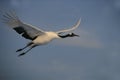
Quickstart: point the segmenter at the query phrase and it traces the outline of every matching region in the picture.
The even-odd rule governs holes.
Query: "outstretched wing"
[[[44,33],[44,31],[36,27],[29,24],[23,23],[18,17],[17,15],[16,17],[16,14],[12,12],[10,13],[6,13],[3,15],[3,19],[4,23],[13,28],[17,33],[21,34],[24,38],[32,40],[34,40],[37,36],[45,34]]]
[[[81,22],[81,17],[78,21],[72,28],[63,30],[62,30],[55,32],[59,34],[62,33],[72,31],[76,29],[77,27],[78,29],[78,25],[79,26]]]

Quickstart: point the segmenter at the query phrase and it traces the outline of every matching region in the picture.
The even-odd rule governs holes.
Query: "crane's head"
[[[59,35],[59,37],[63,38],[72,37],[76,37],[74,36],[79,37],[80,37],[80,36],[74,33],[69,33],[65,35]]]
[[[74,33],[70,33],[69,32],[68,37],[76,37],[74,36],[79,37],[80,37],[80,36]]]

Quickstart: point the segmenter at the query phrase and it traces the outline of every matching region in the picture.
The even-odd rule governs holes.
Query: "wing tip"
[[[79,26],[81,22],[81,18],[80,17],[75,26],[76,27],[78,27]]]
[[[81,23],[82,18],[79,18],[78,22]]]

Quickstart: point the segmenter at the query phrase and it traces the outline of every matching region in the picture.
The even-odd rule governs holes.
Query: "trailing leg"
[[[28,52],[33,48],[37,46],[35,45],[34,45],[26,51],[18,55],[18,56],[22,56],[26,54]]]
[[[20,49],[17,50],[16,52],[17,52],[21,51],[30,46],[34,43],[32,42],[29,43],[24,47]]]

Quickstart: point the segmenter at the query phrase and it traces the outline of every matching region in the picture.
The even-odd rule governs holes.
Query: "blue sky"
[[[80,35],[80,38],[71,38],[56,40],[47,45],[34,48],[33,50],[22,57],[17,57],[18,53],[14,52],[18,49],[24,47],[29,40],[24,39],[18,34],[3,23],[0,23],[0,37],[1,35],[0,44],[0,80],[120,80],[120,44],[120,35],[119,37],[120,31],[120,0],[0,0],[0,10],[4,11],[15,10],[20,19],[25,22],[31,24],[40,28],[44,30],[51,30],[55,31],[63,29],[69,28],[76,23],[79,18],[83,18],[82,19],[80,27],[76,30],[74,32]],[[0,12],[0,18],[3,16]]]

